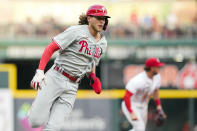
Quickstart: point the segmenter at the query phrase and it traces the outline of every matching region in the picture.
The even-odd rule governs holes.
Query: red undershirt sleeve
[[[132,112],[131,104],[131,100],[130,99],[133,94],[129,91],[127,89],[124,97],[125,104],[127,108],[130,113]]]
[[[60,49],[59,45],[54,41],[52,41],[45,49],[40,60],[40,61],[38,69],[43,70],[44,70],[47,64],[54,52]]]

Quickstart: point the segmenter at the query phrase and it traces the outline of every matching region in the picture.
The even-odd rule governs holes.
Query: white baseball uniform
[[[46,131],[60,131],[61,125],[68,116],[72,110],[76,96],[77,91],[78,87],[78,82],[73,82],[67,77],[62,74],[62,71],[74,77],[81,79],[87,72],[91,72],[95,64],[98,65],[101,56],[106,50],[107,42],[104,36],[97,42],[95,38],[89,33],[88,25],[79,25],[75,26],[72,26],[63,32],[53,38],[53,40],[60,46],[59,54],[55,60],[54,64],[46,74],[46,85],[43,81],[41,84],[42,89],[38,91],[37,97],[36,98],[29,113],[29,122],[32,127],[37,127],[41,125],[45,126],[43,130]],[[58,71],[53,68],[58,67]]]
[[[124,114],[130,123],[133,127],[133,130],[131,131],[145,131],[147,120],[148,104],[151,97],[151,96],[155,90],[155,89],[160,88],[161,79],[160,74],[153,76],[153,79],[150,79],[147,75],[145,71],[140,73],[134,77],[128,82],[126,86],[126,90],[127,90],[133,94],[130,99],[131,103],[131,107],[133,111],[136,115],[138,119],[138,120],[135,121],[131,119],[130,113],[128,110],[124,101],[122,103],[122,110]]]

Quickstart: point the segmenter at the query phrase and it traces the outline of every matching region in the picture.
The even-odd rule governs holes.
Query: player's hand
[[[95,77],[97,76],[93,73],[92,72],[89,76],[90,82],[90,86],[94,89],[95,93],[100,94],[102,90],[101,82],[100,81],[98,77]]]
[[[44,71],[42,70],[37,69],[36,72],[36,73],[31,82],[30,86],[35,89],[37,89],[35,90],[41,89],[41,84],[43,81],[45,85],[46,84],[45,79]]]
[[[132,120],[134,121],[138,120],[138,119],[134,112],[133,111],[130,115]]]
[[[158,114],[162,115],[163,118],[167,118],[166,114],[165,113],[162,108],[158,110],[157,109]]]
[[[160,110],[157,110],[157,113],[155,117],[155,122],[158,127],[162,126],[165,122],[167,117],[163,110],[162,111],[162,107]]]

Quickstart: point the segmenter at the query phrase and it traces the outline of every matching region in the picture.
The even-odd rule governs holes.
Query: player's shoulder
[[[141,80],[146,78],[146,74],[145,71],[139,73],[133,78]]]
[[[133,89],[134,90],[135,89],[139,89],[144,87],[145,83],[145,81],[143,79],[143,72],[142,72],[138,74],[137,75],[130,79],[126,85],[126,89],[130,89],[128,90]]]
[[[142,84],[146,81],[144,81],[145,76],[144,72],[141,72],[139,73],[135,76],[132,78],[131,78],[129,82],[131,83],[135,83]]]

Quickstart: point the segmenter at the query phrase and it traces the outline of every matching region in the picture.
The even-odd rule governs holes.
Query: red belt
[[[71,80],[71,81],[75,82],[79,79],[76,77],[72,76],[69,74],[63,71],[61,71],[61,69],[59,67],[55,66],[54,69],[59,72],[63,75]],[[79,81],[78,82],[79,84]]]

